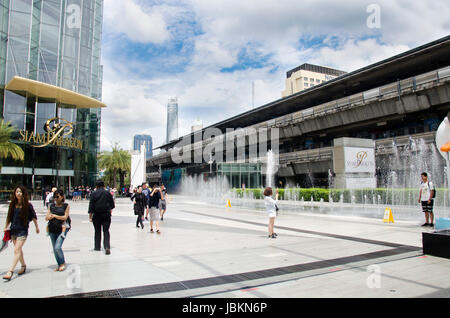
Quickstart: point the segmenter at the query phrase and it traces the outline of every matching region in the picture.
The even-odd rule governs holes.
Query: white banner
[[[344,147],[345,168],[345,172],[350,173],[358,172],[365,173],[369,172],[370,173],[375,173],[375,154],[374,149],[370,148],[366,148]]]

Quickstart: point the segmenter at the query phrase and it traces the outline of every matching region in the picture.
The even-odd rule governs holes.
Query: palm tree
[[[24,161],[24,152],[22,148],[16,144],[10,141],[11,139],[11,135],[16,129],[12,126],[11,126],[10,122],[5,123],[4,119],[1,119],[0,124],[0,168],[2,167],[2,163],[3,159],[10,157],[14,160]]]
[[[124,186],[125,180],[125,176],[130,174],[131,166],[131,156],[128,151],[122,150],[124,149],[119,149],[117,154],[118,160],[119,160],[121,164],[119,169],[120,185],[121,190]]]
[[[99,167],[106,170],[111,177],[111,182],[113,187],[116,188],[116,177],[118,171],[120,174],[120,182],[121,188],[123,185],[123,178],[126,173],[131,169],[131,158],[130,154],[126,151],[120,148],[117,142],[112,148],[112,152],[105,151],[100,153],[98,158],[99,160]]]
[[[104,151],[98,155],[98,164],[100,169],[105,169],[105,178],[106,180],[108,176],[110,180],[110,183],[112,183],[112,175],[111,171],[115,170],[114,169],[114,164],[113,159],[112,152]]]

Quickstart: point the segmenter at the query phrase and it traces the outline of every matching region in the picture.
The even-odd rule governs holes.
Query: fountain
[[[272,187],[273,189],[274,185],[275,181],[274,182],[275,174],[275,167],[276,169],[275,157],[271,149],[267,153],[266,173],[266,187]]]
[[[385,207],[391,207],[395,217],[410,220],[421,220],[422,216],[417,200],[420,183],[420,173],[426,171],[439,190],[435,202],[436,215],[450,216],[449,206],[450,194],[439,189],[448,186],[450,178],[449,168],[444,165],[438,149],[432,144],[428,144],[422,139],[416,139],[409,137],[406,143],[396,138],[392,142],[392,148],[381,145],[377,150],[381,155],[377,157],[376,170],[379,188],[375,189],[337,189],[330,191],[326,197],[313,193],[308,189],[301,189],[298,184],[289,183],[284,186],[283,199],[279,204],[281,211],[291,212],[310,211],[314,213],[346,215],[358,215],[382,218]],[[210,203],[223,205],[228,199],[232,200],[233,207],[239,207],[260,210],[264,210],[263,198],[262,194],[264,187],[242,191],[232,189],[226,177],[220,177],[205,179],[201,176],[188,176],[182,180],[182,194],[190,196],[194,195],[198,198]],[[269,150],[265,159],[265,186],[276,188],[276,183],[277,164],[275,154]],[[328,168],[328,185],[331,190],[335,182],[333,171]],[[312,171],[307,171],[306,176],[306,181],[312,187],[314,183]]]

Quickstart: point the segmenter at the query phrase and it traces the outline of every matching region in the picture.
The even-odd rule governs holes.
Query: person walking
[[[160,190],[161,188],[160,192],[161,198],[159,204],[160,216],[162,222],[163,220],[163,218],[166,211],[167,201],[167,191],[164,185],[165,184],[162,184]]]
[[[149,210],[149,204],[150,194],[150,190],[148,187],[147,183],[143,182],[145,183],[142,183],[142,193],[144,194],[145,200],[145,211],[146,209],[145,216],[145,220],[148,220]]]
[[[423,172],[421,175],[422,182],[421,182],[419,194],[419,198],[418,202],[422,205],[422,210],[425,214],[425,223],[421,226],[429,226],[434,227],[434,220],[433,209],[435,193],[435,187],[433,182],[429,181],[427,173]]]
[[[58,266],[54,271],[65,271],[65,261],[64,254],[62,250],[62,244],[63,244],[70,227],[71,223],[70,216],[69,218],[70,207],[68,203],[65,203],[64,192],[61,190],[57,190],[54,194],[54,203],[50,204],[48,211],[45,218],[48,223],[48,230],[50,238],[52,243],[54,255]]]
[[[54,198],[53,198],[55,191],[58,189],[55,187],[54,186],[49,194],[48,192],[48,194],[45,201],[46,208],[48,209],[49,206],[52,202],[53,204]]]
[[[278,195],[278,191],[276,192],[276,196],[275,201],[272,197],[273,191],[271,187],[267,187],[264,191],[264,201],[269,218],[268,229],[268,237],[271,238],[275,238],[278,236],[277,235],[274,231],[274,224],[277,214],[278,206],[277,208]]]
[[[150,209],[150,233],[153,233],[153,222],[155,222],[156,229],[156,233],[159,234],[161,233],[159,229],[159,221],[160,217],[159,212],[159,202],[161,198],[160,188],[155,185],[154,184],[153,189],[153,190],[150,195],[149,205]]]
[[[109,230],[111,222],[111,215],[112,211],[115,207],[114,201],[110,193],[104,189],[105,186],[103,181],[97,181],[97,190],[92,193],[89,204],[89,210],[88,210],[90,221],[93,223],[95,232],[94,243],[94,251],[100,251],[101,240],[102,230],[103,232],[103,245],[105,250],[105,254],[108,255],[110,254],[110,234]]]
[[[143,193],[142,192],[142,186],[138,186],[137,191],[138,192],[134,193],[131,199],[133,201],[134,207],[134,214],[137,215],[136,227],[138,228],[140,223],[140,225],[143,230],[144,226],[143,221],[144,216],[145,204],[146,199]]]
[[[18,275],[23,275],[26,271],[26,265],[24,257],[23,248],[28,236],[29,222],[33,221],[36,229],[36,233],[39,234],[40,232],[35,211],[32,204],[29,202],[27,190],[24,186],[17,186],[11,195],[4,232],[6,232],[10,227],[11,235],[11,239],[14,245],[14,252],[13,261],[9,271],[2,277],[6,281],[10,281],[14,273],[17,263],[21,262],[21,268],[18,273]]]

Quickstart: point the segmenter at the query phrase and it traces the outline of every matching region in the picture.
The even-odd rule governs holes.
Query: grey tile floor
[[[30,234],[24,248],[27,272],[24,276],[15,275],[10,282],[0,282],[0,297],[49,297],[68,296],[85,297],[89,296],[164,297],[274,298],[309,297],[383,298],[402,297],[450,297],[450,260],[422,254],[421,232],[431,230],[420,227],[421,219],[396,220],[393,224],[383,223],[381,219],[355,216],[314,214],[303,210],[281,213],[275,223],[278,239],[267,239],[267,218],[263,210],[234,207],[204,203],[196,199],[172,195],[164,221],[160,222],[162,235],[150,234],[147,220],[144,229],[136,228],[131,202],[128,198],[117,198],[111,228],[111,255],[93,251],[93,228],[87,217],[88,201],[70,202],[73,227],[63,245],[68,270],[54,273],[56,265],[49,238],[45,234],[44,208],[41,201],[32,201],[37,211],[41,234],[35,234],[34,225],[30,223]],[[8,247],[0,256],[0,273],[4,275],[12,262],[13,248]],[[6,217],[7,205],[0,205],[0,224],[3,228]]]

